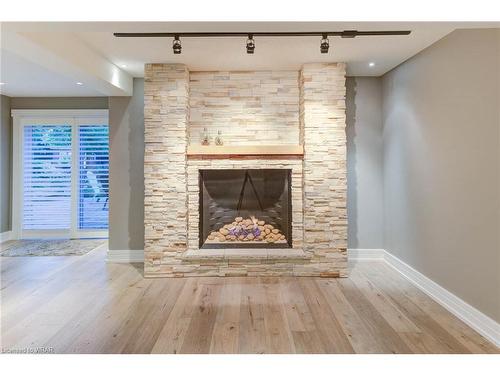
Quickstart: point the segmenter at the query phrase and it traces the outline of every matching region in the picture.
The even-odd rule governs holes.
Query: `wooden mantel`
[[[200,145],[189,145],[187,148],[187,157],[227,157],[250,156],[283,156],[302,157],[304,153],[303,145],[233,145],[225,145],[221,146],[211,145],[206,146]]]

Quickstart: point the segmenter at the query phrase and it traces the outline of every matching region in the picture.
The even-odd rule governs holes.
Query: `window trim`
[[[95,230],[78,230],[78,189],[79,157],[72,157],[72,190],[71,226],[70,230],[31,230],[23,231],[22,227],[23,197],[23,172],[22,168],[23,152],[23,130],[25,125],[32,125],[35,120],[37,125],[70,125],[72,129],[72,155],[78,155],[79,147],[78,127],[82,124],[88,123],[89,120],[98,120],[103,121],[109,126],[108,110],[96,109],[70,110],[37,110],[29,109],[25,110],[12,110],[11,115],[13,119],[13,156],[12,209],[12,231],[13,239],[44,238],[108,238],[108,230],[103,229]]]

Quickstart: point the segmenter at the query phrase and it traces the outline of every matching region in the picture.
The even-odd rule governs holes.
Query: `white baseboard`
[[[144,262],[144,250],[108,250],[106,260],[107,262],[118,263],[131,263]]]
[[[0,235],[0,243],[2,243],[11,240],[13,237],[13,232],[11,231],[7,231],[5,232],[1,232]]]
[[[348,249],[348,259],[354,261],[366,261],[383,260],[430,297],[493,343],[500,348],[500,324],[484,314],[441,286],[393,255],[382,249]]]
[[[384,260],[384,249],[348,249],[348,260],[357,261],[361,261],[368,260],[372,261],[377,260]]]
[[[384,260],[395,269],[424,292],[460,319],[491,341],[498,347],[500,347],[500,324],[484,314],[458,297],[393,255],[384,250]]]

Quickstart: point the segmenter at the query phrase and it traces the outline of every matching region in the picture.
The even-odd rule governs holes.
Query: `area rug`
[[[83,255],[104,244],[107,240],[99,239],[71,240],[62,239],[56,240],[19,240],[6,242],[0,245],[0,255],[5,257],[28,256],[58,256],[79,255]]]

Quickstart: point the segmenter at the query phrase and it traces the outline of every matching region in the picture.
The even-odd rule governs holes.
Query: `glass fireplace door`
[[[236,169],[234,170],[200,170],[200,202],[199,209],[200,217],[199,228],[200,248],[291,248],[291,169]]]

